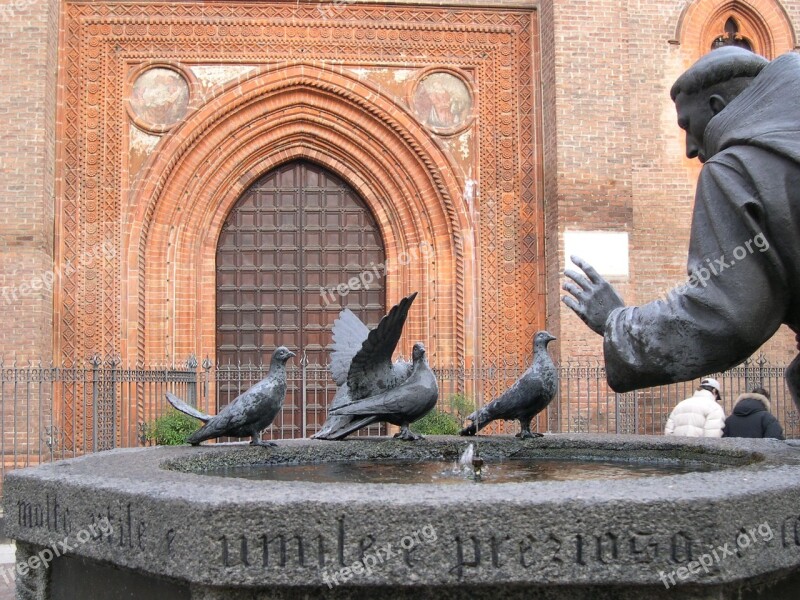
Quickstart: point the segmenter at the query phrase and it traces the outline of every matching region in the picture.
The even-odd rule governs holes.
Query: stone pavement
[[[3,566],[14,563],[14,545],[9,543],[0,544],[0,566]],[[13,582],[9,584],[0,576],[0,600],[14,600],[15,596],[15,589]]]

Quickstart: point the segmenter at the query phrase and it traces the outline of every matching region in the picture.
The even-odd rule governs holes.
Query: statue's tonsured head
[[[677,79],[671,90],[671,96],[676,105],[679,126],[686,131],[686,156],[705,162],[710,156],[704,142],[704,133],[709,121],[744,90],[768,63],[767,59],[742,48],[732,47],[723,47],[706,54]]]

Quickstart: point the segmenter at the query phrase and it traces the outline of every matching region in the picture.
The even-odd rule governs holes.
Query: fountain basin
[[[38,599],[89,598],[100,600],[135,597],[113,588],[140,589],[153,599],[272,598],[464,598],[688,598],[795,598],[800,574],[800,449],[776,440],[699,440],[640,436],[551,435],[526,442],[504,437],[476,437],[487,467],[500,460],[580,459],[706,463],[718,470],[632,479],[450,485],[255,481],[202,474],[209,469],[252,465],[400,459],[455,461],[470,439],[433,437],[414,444],[382,439],[341,442],[290,441],[270,450],[236,445],[118,450],[11,473],[3,486],[7,535],[18,540],[18,561],[26,561],[66,538],[69,548],[47,568],[32,568],[17,577]]]
[[[480,476],[475,475],[475,466],[430,459],[417,459],[370,461],[330,462],[294,465],[251,465],[244,467],[223,467],[201,472],[208,476],[239,478],[261,481],[303,481],[313,483],[376,483],[458,485],[474,483],[488,484],[557,481],[603,480],[659,476],[716,470],[722,466],[691,461],[653,460],[622,461],[618,460],[545,458],[501,460],[482,467]]]

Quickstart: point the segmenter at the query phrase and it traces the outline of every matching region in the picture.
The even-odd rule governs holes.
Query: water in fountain
[[[300,464],[247,465],[238,467],[220,467],[203,471],[207,475],[271,481],[302,481],[318,483],[392,483],[401,484],[432,483],[454,485],[472,484],[476,482],[475,467],[472,463],[457,468],[435,459],[370,460]],[[708,472],[722,468],[712,463],[677,461],[634,461],[550,458],[530,460],[492,460],[490,469],[481,466],[480,485],[545,481],[576,481],[598,479],[608,480],[683,474],[691,472]]]
[[[476,470],[476,460],[478,457],[478,452],[474,443],[470,443],[455,464],[449,474],[452,475],[457,475],[464,478],[478,480],[479,476]]]

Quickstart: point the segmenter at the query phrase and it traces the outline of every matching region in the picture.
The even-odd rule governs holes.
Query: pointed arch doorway
[[[375,326],[385,312],[384,279],[375,276],[368,286],[339,287],[386,262],[384,245],[376,220],[361,197],[336,174],[312,162],[301,160],[281,165],[255,182],[244,192],[229,213],[218,241],[216,257],[216,326],[217,406],[225,405],[267,371],[260,369],[250,375],[248,365],[268,367],[272,351],[283,344],[296,353],[295,368],[305,355],[306,369],[291,369],[285,407],[265,437],[280,439],[310,436],[325,419],[325,408],[334,394],[326,372],[332,325],[342,307],[348,307],[368,325]]]

